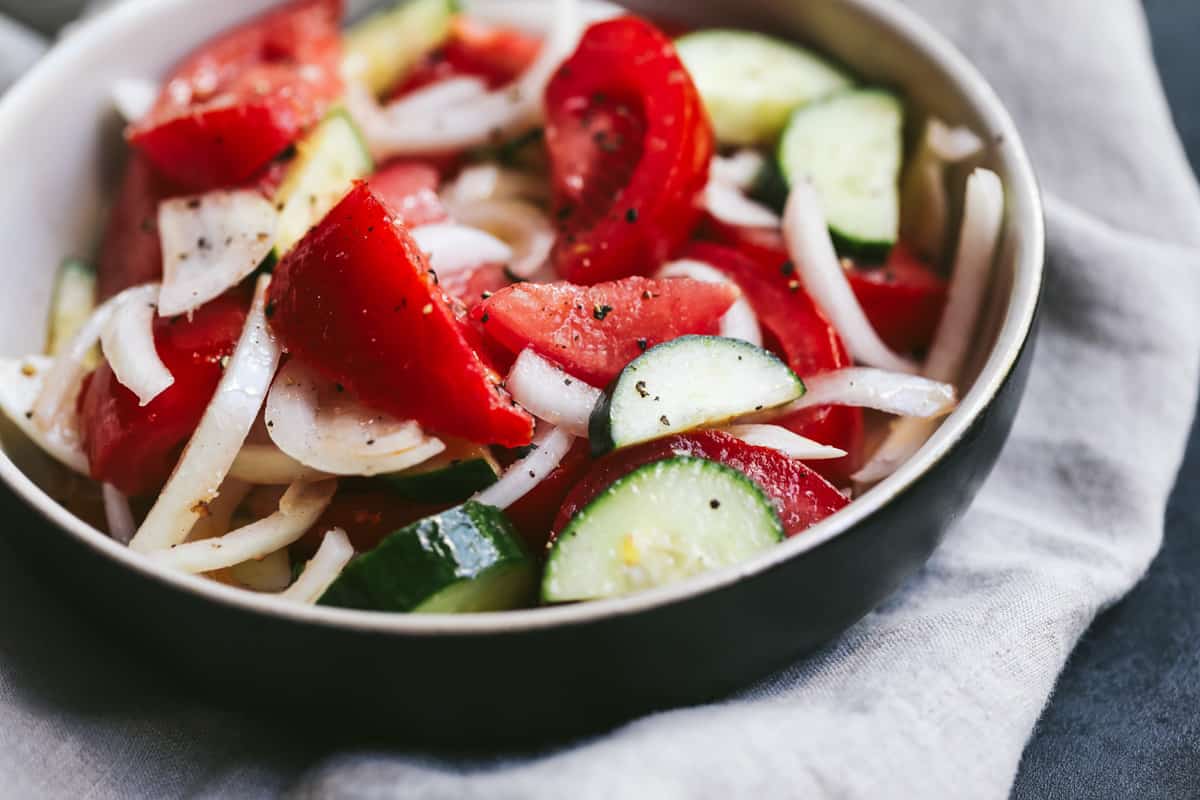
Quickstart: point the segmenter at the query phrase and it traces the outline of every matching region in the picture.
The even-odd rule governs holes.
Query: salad
[[[93,263],[73,259],[60,268],[45,354],[0,361],[5,450],[68,506],[153,563],[287,600],[390,612],[490,612],[627,595],[745,560],[831,516],[906,462],[954,407],[985,296],[1003,218],[1004,190],[996,174],[973,165],[986,146],[972,131],[915,116],[902,98],[789,41],[735,29],[684,30],[592,0],[410,0],[342,29],[340,0],[294,0],[219,36],[182,59],[163,83],[133,78],[113,87],[114,106],[127,120],[128,161]]]

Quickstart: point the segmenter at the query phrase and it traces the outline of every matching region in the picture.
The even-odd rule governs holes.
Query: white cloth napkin
[[[1009,0],[1003,3],[907,0],[961,45],[998,88],[1026,136],[1047,194],[1051,254],[1041,333],[1028,395],[1001,461],[977,501],[922,572],[896,596],[818,654],[722,704],[654,715],[597,738],[547,753],[471,760],[387,750],[343,750],[332,731],[327,741],[296,741],[267,722],[208,708],[172,685],[169,675],[152,675],[57,604],[51,587],[36,586],[6,557],[0,562],[0,678],[0,792],[25,797],[261,796],[286,792],[312,798],[801,798],[1002,798],[1009,793],[1022,749],[1069,653],[1096,613],[1122,596],[1140,576],[1160,544],[1164,510],[1192,415],[1200,340],[1200,198],[1173,130],[1149,50],[1142,11],[1136,0]]]

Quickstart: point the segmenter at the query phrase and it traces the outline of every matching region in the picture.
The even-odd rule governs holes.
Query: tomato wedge
[[[426,57],[390,96],[395,99],[418,89],[455,77],[477,77],[483,79],[491,90],[509,84],[522,74],[536,58],[541,48],[541,40],[516,29],[487,25],[460,14],[453,22],[450,37],[446,44]]]
[[[712,284],[689,279],[654,280],[640,277],[582,287],[568,283],[541,284],[523,283],[503,289],[475,307],[471,318],[482,323],[487,336],[516,355],[528,347],[578,378],[596,386],[605,387],[630,362],[651,346],[689,334],[712,334],[718,330],[720,319],[738,297],[737,289],[727,284]]]
[[[551,164],[560,234],[553,258],[559,275],[573,282],[589,284],[652,271],[687,239],[700,218],[695,201],[706,184],[715,140],[698,92],[669,39],[645,20],[627,16],[595,24],[586,31],[575,54],[560,67],[546,90],[546,143]]]
[[[361,181],[277,266],[269,293],[268,308],[272,326],[288,350],[325,375],[353,390],[366,404],[404,419],[413,419],[432,430],[477,442],[515,447],[531,442],[534,421],[501,390],[499,376],[483,362],[471,342],[470,330],[460,322],[422,254],[404,227],[393,223],[393,212]]]
[[[928,350],[940,321],[947,297],[948,283],[928,265],[921,260],[910,247],[901,241],[893,247],[887,262],[880,268],[852,267],[848,272],[850,283],[871,324],[888,346],[897,352],[915,352]]]
[[[386,165],[369,178],[368,182],[373,192],[396,212],[396,220],[410,228],[443,221],[448,216],[437,192],[440,181],[440,174],[437,168],[427,163],[407,161],[395,161]]]
[[[326,533],[334,527],[343,529],[356,551],[360,553],[372,550],[389,535],[413,523],[446,510],[449,506],[420,504],[405,500],[386,490],[364,486],[352,486],[347,488],[340,488],[329,506],[319,519],[293,547],[296,555],[306,558],[311,557],[318,549]]]
[[[671,437],[614,453],[594,463],[591,469],[566,497],[554,522],[553,535],[557,535],[575,515],[615,481],[642,465],[679,455],[686,455],[708,459],[734,468],[749,476],[775,503],[788,537],[796,535],[847,505],[849,501],[842,493],[807,466],[775,450],[751,445],[720,431],[701,431]]]
[[[801,286],[786,258],[780,261],[777,254],[760,262],[724,246],[698,243],[685,248],[681,257],[702,261],[722,271],[736,282],[751,304],[764,330],[765,342],[785,359],[791,368],[803,378],[853,365],[849,354],[837,333]],[[807,410],[778,422],[800,435],[845,450],[849,455],[841,459],[814,462],[809,466],[839,484],[849,483],[849,477],[861,464],[864,430],[863,412],[859,409],[846,407],[821,407]]]
[[[98,259],[97,276],[98,300],[103,301],[127,288],[159,279],[162,273],[162,255],[157,223],[158,206],[161,201],[182,194],[179,188],[157,174],[145,157],[135,152],[131,155],[107,223]]]
[[[191,317],[157,318],[154,323],[155,349],[174,378],[174,384],[143,408],[134,394],[119,383],[107,362],[94,370],[79,400],[84,443],[94,479],[112,484],[129,496],[149,493],[163,483],[170,474],[184,446],[196,428],[221,378],[221,359],[231,354],[244,327],[248,302],[245,292],[233,291],[197,309]]]
[[[223,34],[190,55],[172,73],[149,116],[128,128],[127,137],[164,175],[192,190],[201,190],[239,183],[253,176],[321,117],[342,90],[339,74],[341,0],[296,0]]]

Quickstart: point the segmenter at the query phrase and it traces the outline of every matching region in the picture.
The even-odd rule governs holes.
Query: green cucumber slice
[[[680,56],[695,82],[711,118],[718,141],[727,145],[757,145],[774,143],[796,109],[851,86],[850,77],[810,51],[763,34],[727,29],[712,29],[685,35],[675,43]]]
[[[781,139],[777,158],[789,186],[804,178],[811,180],[821,199],[834,242],[842,253],[872,259],[885,256],[899,236],[899,177],[902,164],[904,109],[898,97],[879,88],[847,92],[796,112]]]
[[[703,459],[681,456],[645,465],[615,482],[569,522],[550,551],[540,593],[545,602],[554,603],[620,596],[673,583],[713,569],[739,563],[783,540],[784,530],[773,503],[746,475],[724,465]]]
[[[350,189],[354,180],[370,174],[374,170],[373,160],[357,128],[347,113],[336,109],[297,145],[297,153],[276,193],[275,200],[280,210],[275,250],[276,258],[282,257],[315,225],[319,222]]]
[[[354,79],[361,80],[373,93],[382,94],[396,84],[421,58],[441,45],[449,36],[453,19],[460,9],[457,0],[411,0],[375,14],[351,27],[344,37],[343,73]]]
[[[534,562],[521,546],[518,534],[500,510],[470,501],[463,505],[404,528],[386,538],[377,548],[354,559],[322,597],[319,604],[371,610],[424,613],[463,613],[506,610],[528,604],[534,598],[536,579]]]
[[[486,446],[465,442],[450,443],[442,454],[410,470],[383,476],[376,479],[386,484],[398,497],[416,502],[435,504],[459,503],[496,482],[502,469]]]
[[[655,346],[629,364],[615,380],[593,412],[588,425],[593,454],[600,455],[605,452],[705,426],[791,402],[804,394],[804,383],[783,361],[768,351],[744,341],[714,336],[686,336]]]
[[[54,291],[50,318],[47,353],[52,356],[59,355],[89,318],[95,309],[96,275],[90,266],[77,259],[69,259],[61,266]],[[99,354],[93,353],[92,358],[96,358]]]

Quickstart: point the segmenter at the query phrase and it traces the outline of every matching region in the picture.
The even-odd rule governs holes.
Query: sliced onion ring
[[[936,418],[951,413],[957,404],[956,390],[953,385],[918,376],[875,369],[854,367],[830,372],[805,379],[806,391],[802,397],[785,406],[747,416],[744,421],[755,422],[779,419],[809,408],[832,405],[867,408],[891,414],[924,418]]]
[[[533,175],[499,166],[493,162],[469,166],[463,169],[455,180],[443,187],[441,193],[443,202],[449,209],[489,200],[527,200],[540,203],[549,199],[549,189],[547,181]]]
[[[833,324],[855,359],[862,364],[905,373],[918,372],[917,365],[891,351],[873,328],[857,299],[836,254],[816,189],[806,180],[796,181],[791,191],[784,215],[783,230],[789,254],[807,291]]]
[[[763,339],[760,325],[749,301],[743,296],[738,299],[723,316],[720,322],[720,335],[727,338],[739,339],[761,347]],[[709,283],[730,284],[735,283],[714,267],[699,261],[684,259],[665,264],[659,271],[656,277],[661,278],[684,277]]]
[[[529,349],[521,351],[504,385],[513,399],[534,416],[566,431],[574,436],[584,437],[588,436],[588,422],[593,409],[602,397],[600,390],[570,375]]]
[[[160,92],[158,84],[154,81],[142,78],[123,78],[114,82],[111,91],[114,105],[124,121],[131,124],[139,121],[149,113],[154,105]]]
[[[261,593],[277,593],[286,589],[292,580],[292,570],[290,557],[287,549],[283,548],[258,559],[248,560],[229,568],[229,575],[244,588]]]
[[[442,452],[446,447],[440,440],[426,436],[416,422],[399,420],[391,416],[368,408],[294,357],[280,371],[269,393],[264,416],[270,438],[282,452],[309,468],[333,475],[375,475],[402,471],[424,462]]]
[[[127,497],[114,486],[108,483],[103,483],[101,489],[106,521],[109,533],[112,538],[122,544],[128,544],[136,530],[136,525]]]
[[[746,148],[738,151],[730,156],[714,156],[710,166],[710,174],[711,180],[737,189],[745,193],[751,190],[766,166],[766,158],[756,150]]]
[[[165,549],[182,542],[218,491],[258,415],[280,360],[280,347],[266,322],[265,307],[269,276],[262,276],[258,281],[253,302],[243,332],[215,393],[173,473],[129,546],[141,552],[151,552]]]
[[[196,521],[188,535],[186,541],[195,541],[220,536],[228,532],[231,528],[233,518],[238,509],[247,498],[252,488],[250,484],[230,476],[223,481],[215,498],[207,504],[205,514]]]
[[[384,113],[397,120],[402,120],[406,115],[436,112],[449,106],[465,104],[475,101],[489,93],[487,83],[480,78],[467,76],[461,76],[440,81],[408,94],[387,106]]]
[[[731,225],[755,228],[779,228],[782,220],[773,210],[749,199],[737,188],[714,179],[709,182],[703,194],[703,205],[710,215],[720,221]]]
[[[437,223],[414,228],[410,232],[420,249],[428,255],[431,267],[439,276],[443,277],[489,264],[509,264],[513,258],[513,251],[508,245],[491,234],[481,230],[463,225],[450,223]]]
[[[959,163],[972,157],[982,150],[984,144],[975,133],[964,127],[951,128],[937,118],[931,118],[927,123],[919,144],[906,169],[902,185],[902,208],[906,210],[902,222],[902,232],[905,239],[926,257],[941,264],[947,239],[949,212],[946,183],[948,165]]]
[[[319,548],[296,581],[279,595],[280,599],[303,604],[315,604],[339,576],[342,571],[354,556],[355,551],[344,530],[334,527],[326,533]]]
[[[118,382],[134,394],[143,408],[174,383],[174,377],[158,355],[154,338],[154,323],[156,304],[152,297],[156,285],[145,287],[146,298],[140,294],[128,296],[115,311],[105,325],[101,334],[101,345],[104,355]]]
[[[272,443],[263,444],[249,443],[244,444],[229,471],[229,477],[254,485],[285,486],[298,482],[321,480],[333,476],[303,465],[282,451]]]
[[[19,359],[0,359],[0,407],[15,426],[48,455],[75,472],[87,476],[90,471],[87,457],[82,448],[77,416],[72,405],[68,413],[60,415],[48,429],[33,423],[33,407],[42,393],[46,378],[55,366],[55,360],[45,356],[31,356]]]
[[[848,453],[838,448],[822,444],[801,436],[781,426],[765,424],[736,424],[722,427],[721,430],[751,445],[773,449],[797,460],[828,460],[844,457]]]
[[[504,510],[522,498],[544,480],[560,463],[572,446],[574,439],[567,431],[556,427],[548,427],[535,438],[530,453],[510,466],[496,483],[474,496],[475,501]]]
[[[278,511],[267,517],[219,537],[184,543],[150,553],[149,557],[158,564],[189,573],[202,573],[227,568],[252,559],[260,559],[299,540],[317,520],[331,502],[337,487],[337,481],[330,480],[316,483],[293,484],[280,500]]]
[[[489,232],[505,242],[512,248],[512,258],[508,266],[509,271],[518,278],[533,279],[547,264],[556,239],[556,233],[554,227],[544,212],[529,203],[512,200],[492,200],[452,206],[450,210],[456,220],[466,225]]]
[[[490,25],[513,28],[535,34],[544,34],[553,22],[553,18],[546,14],[547,0],[460,0],[464,13],[472,18]],[[616,4],[602,0],[580,0],[579,10],[583,23],[587,25],[626,14],[627,10]]]

